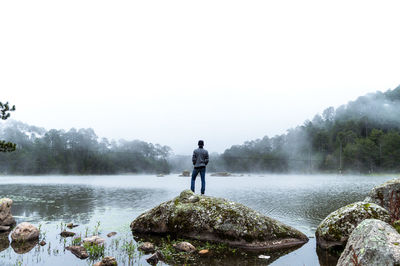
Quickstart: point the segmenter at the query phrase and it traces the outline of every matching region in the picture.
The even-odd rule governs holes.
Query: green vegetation
[[[4,153],[0,154],[0,173],[9,174],[51,174],[55,173],[64,174],[103,174],[136,173],[142,172],[149,173],[168,173],[170,170],[169,165],[166,159],[169,155],[171,150],[168,146],[155,145],[138,140],[128,141],[122,140],[110,142],[108,139],[104,138],[100,140],[92,129],[72,129],[68,131],[54,129],[47,131],[45,129],[32,126],[16,121],[9,121],[0,128],[0,138],[7,139],[17,144],[16,152],[10,153]]]
[[[328,108],[320,115],[316,115],[312,121],[307,121],[301,126],[288,130],[286,134],[270,138],[266,136],[262,139],[246,142],[242,145],[236,145],[226,150],[219,159],[226,170],[236,172],[268,171],[273,172],[286,172],[293,171],[305,173],[315,171],[338,172],[348,172],[355,171],[364,173],[385,172],[400,172],[400,86],[393,90],[389,90],[384,93],[378,92],[360,97],[355,101],[339,107],[335,110],[332,106]]]
[[[94,244],[84,243],[83,245],[87,251],[89,255],[89,259],[93,261],[98,259],[102,257],[104,257],[104,252],[105,248],[104,245],[100,245]]]
[[[9,118],[10,117],[10,113],[11,111],[15,111],[15,106],[13,106],[10,108],[9,104],[7,101],[4,105],[1,101],[0,103],[0,118],[1,120],[5,120]],[[11,152],[16,150],[16,144],[11,142],[7,142],[3,140],[0,140],[0,152]]]

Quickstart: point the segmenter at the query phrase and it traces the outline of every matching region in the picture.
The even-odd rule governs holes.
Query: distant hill
[[[93,129],[75,129],[73,128],[68,131],[52,129],[48,131],[42,128],[31,126],[21,122],[11,120],[0,124],[0,140],[4,139],[17,144],[16,151],[8,153],[0,153],[0,174],[107,174],[130,173],[169,173],[170,169],[167,159],[171,151],[169,147],[137,140],[130,141],[122,140],[117,141],[109,140],[105,138],[99,139]]]
[[[224,151],[221,157],[225,170],[239,172],[269,171],[274,172],[310,172],[321,171],[336,172],[340,171],[349,172],[377,172],[400,171],[400,86],[393,90],[368,94],[335,109],[331,107],[324,110],[321,115],[317,114],[312,120],[305,121],[303,125],[288,130],[286,134],[280,135],[270,138],[266,135],[264,138],[246,142],[241,145],[235,145]]]

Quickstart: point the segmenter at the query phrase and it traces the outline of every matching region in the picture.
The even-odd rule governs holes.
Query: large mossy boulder
[[[379,205],[388,210],[394,220],[400,219],[400,179],[395,179],[386,182],[372,189],[364,201],[374,203]]]
[[[350,236],[345,248],[340,257],[337,265],[341,266],[354,265],[400,265],[400,234],[390,225],[382,221],[374,219],[367,219],[362,222],[355,228]]]
[[[233,246],[249,249],[278,249],[300,245],[305,243],[309,240],[304,234],[293,228],[273,219],[259,213],[241,204],[226,200],[227,199],[195,195],[191,190],[185,190],[177,197],[172,200],[163,203],[137,217],[131,224],[131,229],[134,234],[170,234],[178,237],[189,238],[200,240],[226,243]]]
[[[359,223],[366,219],[378,219],[386,222],[390,222],[390,216],[388,211],[377,204],[365,202],[356,202],[343,207],[331,213],[321,222],[316,231],[317,244],[323,249],[336,248],[336,247],[340,248],[345,246],[348,239],[353,230],[356,228]]]

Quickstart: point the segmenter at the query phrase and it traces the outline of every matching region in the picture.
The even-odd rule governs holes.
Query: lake
[[[7,197],[13,200],[12,212],[18,223],[25,221],[30,222],[41,229],[42,236],[48,244],[42,247],[37,245],[25,254],[18,254],[3,236],[0,245],[0,265],[92,265],[93,261],[79,259],[63,248],[71,244],[72,238],[62,238],[58,235],[68,222],[72,222],[80,226],[70,230],[82,236],[91,235],[99,230],[101,236],[107,239],[105,254],[116,257],[120,265],[148,265],[145,259],[149,256],[129,249],[129,245],[136,244],[128,226],[138,215],[162,202],[177,196],[181,191],[190,187],[190,178],[173,174],[160,177],[149,175],[85,176],[0,176],[0,197]],[[207,177],[206,195],[221,197],[241,203],[293,227],[301,231],[310,237],[310,241],[298,249],[271,262],[259,259],[256,255],[236,255],[221,262],[222,264],[239,265],[243,264],[300,265],[334,265],[334,259],[321,252],[317,253],[314,233],[319,223],[331,212],[347,204],[364,199],[367,193],[375,186],[396,177],[391,175],[369,176],[355,175],[350,176],[330,175],[287,175],[254,174],[223,177]],[[109,238],[105,235],[113,231],[117,232],[116,236]],[[200,189],[199,177],[196,183],[197,194]],[[217,263],[211,259],[208,264]]]

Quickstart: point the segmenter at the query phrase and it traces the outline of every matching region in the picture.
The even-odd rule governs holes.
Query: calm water
[[[97,225],[102,237],[107,238],[105,255],[116,256],[121,266],[128,264],[127,254],[112,248],[122,246],[133,239],[128,226],[138,215],[160,203],[176,196],[183,190],[189,188],[189,177],[179,177],[175,175],[160,177],[145,175],[122,175],[118,176],[64,176],[0,177],[0,197],[8,197],[14,200],[12,212],[18,223],[26,221],[40,227],[47,244],[43,247],[36,246],[24,254],[17,254],[4,236],[0,240],[0,265],[92,265],[91,260],[80,260],[69,252],[64,250],[64,246],[70,245],[71,237],[65,240],[58,236],[64,223],[74,222],[80,226],[70,230],[82,235],[91,235]],[[362,200],[373,187],[395,177],[393,176],[347,176],[325,175],[247,175],[227,177],[207,177],[207,185],[206,194],[229,199],[241,203],[294,227],[311,237],[309,242],[300,248],[275,260],[271,265],[312,265],[329,264],[329,257],[316,253],[314,234],[317,226],[329,213],[351,202]],[[267,264],[266,260],[259,260],[256,256],[247,258],[232,258],[231,264]],[[145,259],[149,256],[136,253],[132,264],[139,265],[147,265]],[[105,234],[115,230],[117,235],[108,239]],[[196,189],[200,186],[198,179]]]

